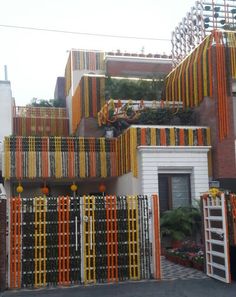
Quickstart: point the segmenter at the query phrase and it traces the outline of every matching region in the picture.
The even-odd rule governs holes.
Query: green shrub
[[[191,237],[196,236],[197,232],[199,232],[201,228],[201,214],[199,209],[194,207],[180,207],[175,209],[164,212],[162,216],[161,217],[161,234],[170,236],[172,240],[176,241],[176,240],[180,241],[186,238],[187,237]]]
[[[138,119],[138,124],[155,125],[193,125],[195,124],[195,120],[194,113],[192,109],[179,109],[178,111],[174,111],[170,108],[160,108],[158,109],[145,109],[145,110],[141,112],[140,116]]]

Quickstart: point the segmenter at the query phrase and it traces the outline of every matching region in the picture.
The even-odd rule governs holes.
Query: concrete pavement
[[[115,284],[106,284],[98,285],[69,287],[25,290],[13,291],[5,291],[1,297],[64,297],[66,294],[66,297],[131,297],[203,297],[236,297],[236,281],[231,286],[209,278],[207,279],[180,280],[162,281],[158,282],[156,281],[134,282]]]

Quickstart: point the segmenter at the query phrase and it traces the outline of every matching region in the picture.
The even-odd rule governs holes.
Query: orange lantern
[[[106,186],[102,183],[100,183],[99,186],[99,191],[100,193],[104,193],[106,190]]]
[[[41,188],[41,191],[44,195],[48,195],[49,193],[49,188],[46,186],[45,186]]]

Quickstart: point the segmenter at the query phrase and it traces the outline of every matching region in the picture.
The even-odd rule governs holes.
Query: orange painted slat
[[[114,211],[114,217],[113,215],[114,221],[114,235],[115,239],[114,237],[115,245],[115,252],[114,250],[115,254],[115,280],[118,281],[118,246],[117,229],[117,219],[116,212],[117,214],[116,203],[116,197],[114,196],[113,204],[114,208],[113,213]]]
[[[18,248],[18,254],[17,265],[18,269],[17,274],[18,278],[18,288],[22,287],[21,286],[21,198],[19,195],[17,203],[17,229],[18,241],[18,245],[17,250]]]
[[[184,146],[185,144],[184,129],[180,128],[182,129],[179,129],[179,144],[180,146]]]
[[[70,243],[69,228],[69,221],[70,223],[69,214],[69,210],[70,206],[69,202],[69,198],[67,195],[66,200],[67,204],[66,205],[66,234],[67,232],[66,241],[66,252],[67,250],[66,257],[66,264],[67,272],[66,279],[68,285],[70,281],[69,273],[70,271],[70,252],[69,247]]]
[[[202,129],[200,128],[198,129],[197,130],[197,134],[198,146],[203,146],[204,144],[203,140],[203,136]]]
[[[164,146],[168,145],[167,144],[166,139],[166,132],[165,128],[161,128],[160,131],[160,144]]]
[[[58,281],[60,285],[62,283],[61,276],[61,269],[62,271],[61,264],[61,209],[60,196],[58,199]]]
[[[146,145],[146,128],[141,128],[141,145]]]

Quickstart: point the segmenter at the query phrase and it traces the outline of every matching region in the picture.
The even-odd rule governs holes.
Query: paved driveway
[[[198,279],[178,280],[164,281],[158,282],[154,281],[138,282],[122,283],[118,285],[114,284],[107,285],[107,284],[102,285],[88,286],[87,287],[81,286],[64,288],[33,290],[7,291],[3,293],[2,297],[66,297],[132,297],[203,297],[236,297],[236,282],[230,285],[225,284],[208,278],[206,279]]]

